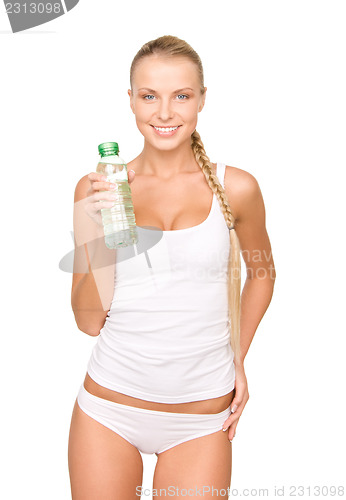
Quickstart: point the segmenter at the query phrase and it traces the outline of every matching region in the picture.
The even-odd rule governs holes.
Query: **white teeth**
[[[172,127],[166,128],[156,127],[154,126],[155,129],[162,132],[168,132],[176,130],[179,127]]]

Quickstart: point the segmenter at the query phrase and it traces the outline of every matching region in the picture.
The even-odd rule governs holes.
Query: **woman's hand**
[[[116,185],[107,181],[105,175],[96,172],[92,172],[87,176],[90,182],[90,187],[87,192],[87,196],[84,207],[90,218],[100,226],[102,226],[102,218],[100,210],[104,208],[111,208],[117,200],[118,196],[115,189]],[[128,173],[128,184],[132,183],[135,177],[135,172],[131,169]]]
[[[249,398],[248,386],[243,363],[236,363],[235,366],[235,394],[231,404],[231,409],[232,413],[224,423],[222,428],[226,431],[228,430],[228,437],[230,441],[232,441],[236,433],[235,431],[244,408]]]

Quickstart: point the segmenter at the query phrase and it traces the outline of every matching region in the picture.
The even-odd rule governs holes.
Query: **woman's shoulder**
[[[224,182],[225,190],[227,196],[232,209],[232,212],[237,220],[239,219],[245,207],[262,197],[259,183],[254,175],[247,171],[234,166],[226,165]]]

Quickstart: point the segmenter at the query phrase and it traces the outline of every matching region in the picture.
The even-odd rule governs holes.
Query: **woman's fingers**
[[[103,174],[96,172],[92,172],[88,174],[88,177],[91,182],[97,181],[101,182],[102,181],[106,181],[107,179],[107,177]]]
[[[231,409],[231,413],[224,423],[223,426],[224,431],[225,431],[230,428],[233,424],[235,422],[238,420],[244,408],[246,403],[238,400],[239,404],[237,408],[233,412],[234,399],[232,402]]]
[[[102,219],[100,211],[101,209],[113,207],[118,197],[115,184],[108,181],[106,176],[97,172],[92,172],[87,175],[90,182],[90,188],[87,193],[87,199],[85,203],[85,209],[87,213],[98,225],[102,226]],[[128,173],[128,180],[129,184],[134,181],[135,175],[135,171],[131,170]]]
[[[95,203],[103,200],[108,201],[116,200],[118,197],[117,193],[114,191],[95,191],[94,194],[91,195],[90,198]]]
[[[117,186],[113,183],[108,181],[93,181],[92,187],[94,191],[109,190],[114,190],[116,187]]]
[[[243,410],[249,398],[248,386],[244,368],[244,366],[236,366],[235,389],[235,395],[231,403],[231,413],[223,425],[223,430],[226,432],[228,429],[228,435],[230,442],[234,437],[236,428]]]
[[[223,428],[227,428],[228,432],[228,437],[230,441],[232,441],[235,435],[237,426],[241,415],[246,403],[246,399],[240,403],[238,407],[235,411],[231,413],[231,415],[226,421],[227,425],[224,425]]]
[[[231,404],[231,414],[238,412],[239,414],[239,409],[242,405],[244,401],[246,393],[247,393],[247,385],[246,385],[242,383],[238,382],[235,387],[236,387],[236,392]],[[245,402],[244,405],[242,406],[245,406]]]
[[[228,431],[228,438],[231,442],[235,435],[235,431],[239,421],[242,411],[239,407],[235,412],[231,414],[231,415],[225,422],[223,426],[223,429],[225,432]],[[245,406],[244,404],[243,407]]]
[[[235,437],[236,433],[236,428],[238,424],[239,420],[239,419],[236,421],[230,426],[228,436],[229,441],[232,442],[234,437]]]

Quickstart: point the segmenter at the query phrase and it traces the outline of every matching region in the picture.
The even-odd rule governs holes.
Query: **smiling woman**
[[[184,141],[184,147],[188,146],[191,155],[192,151],[190,145],[192,133],[196,130],[198,113],[203,109],[207,88],[201,85],[199,75],[196,71],[196,64],[186,57],[165,58],[158,53],[137,61],[135,72],[133,65],[130,75],[132,89],[128,91],[130,98],[130,106],[136,117],[137,126],[149,145],[156,138],[170,139],[170,141],[160,144],[166,151],[177,147],[175,142],[172,142],[171,137],[180,143]],[[154,82],[155,86],[143,86],[141,82]],[[189,163],[193,160],[190,156]],[[191,85],[186,85],[187,81]]]
[[[251,174],[220,162],[212,163],[206,153],[202,140],[196,129],[198,117],[204,106],[206,97],[202,64],[198,54],[185,41],[173,36],[164,36],[143,45],[133,60],[130,71],[130,106],[145,144],[141,153],[128,164],[136,223],[161,228],[163,238],[150,248],[150,266],[138,248],[134,258],[116,261],[113,299],[89,361],[86,375],[77,397],[71,423],[69,446],[69,466],[73,500],[103,498],[135,498],[136,489],[142,483],[143,465],[140,452],[158,455],[153,482],[153,488],[212,488],[216,496],[224,496],[230,485],[232,457],[231,444],[240,416],[249,398],[244,366],[244,359],[258,325],[270,302],[275,278],[269,240],[265,227],[264,204],[257,181]],[[240,245],[243,250],[248,271],[257,270],[259,251],[271,256],[264,264],[274,272],[258,280],[249,272],[244,288],[244,300],[240,301]],[[91,195],[108,188],[95,173],[90,173]],[[146,248],[144,239],[150,237],[151,231],[139,232],[139,247]],[[83,308],[82,285],[75,289],[75,298]]]

